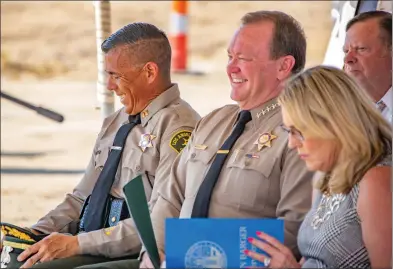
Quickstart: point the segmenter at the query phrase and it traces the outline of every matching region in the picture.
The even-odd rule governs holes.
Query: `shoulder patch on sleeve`
[[[180,153],[187,144],[192,132],[187,130],[182,130],[177,132],[171,137],[170,142],[170,147],[176,151],[178,153]]]

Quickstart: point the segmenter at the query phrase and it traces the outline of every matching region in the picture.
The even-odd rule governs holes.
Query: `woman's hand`
[[[268,256],[248,250],[245,251],[245,254],[253,259],[257,260],[264,263],[265,267],[272,268],[301,268],[301,266],[296,260],[293,254],[289,249],[274,238],[266,234],[261,232],[257,232],[257,236],[264,241],[262,241],[255,238],[248,238],[248,241],[253,245],[267,253],[270,256]]]

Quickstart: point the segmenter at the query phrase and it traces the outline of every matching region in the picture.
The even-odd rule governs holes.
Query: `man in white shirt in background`
[[[376,10],[362,13],[356,16],[349,21],[346,27],[346,35],[344,47],[345,58],[344,59],[344,70],[355,78],[360,85],[365,88],[375,102],[384,117],[389,123],[393,125],[392,112],[393,112],[392,79],[392,14],[388,12]]]

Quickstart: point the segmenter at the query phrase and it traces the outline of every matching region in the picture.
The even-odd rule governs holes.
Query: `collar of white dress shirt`
[[[381,99],[389,109],[391,111],[393,111],[393,107],[392,103],[393,103],[392,87],[389,88],[389,89]]]

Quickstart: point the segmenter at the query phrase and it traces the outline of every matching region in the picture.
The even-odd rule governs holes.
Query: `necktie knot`
[[[250,111],[246,110],[242,110],[239,114],[238,123],[245,124],[249,122],[250,120],[251,122],[252,117]]]
[[[129,118],[129,123],[141,124],[139,123],[141,123],[141,119],[140,114],[135,114],[137,115],[129,115],[128,120]]]

